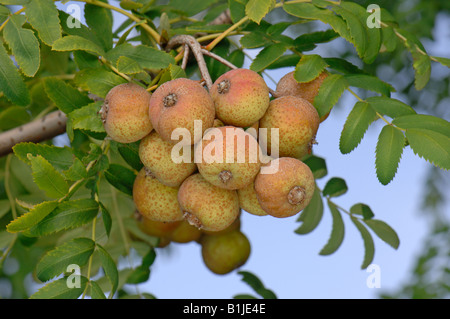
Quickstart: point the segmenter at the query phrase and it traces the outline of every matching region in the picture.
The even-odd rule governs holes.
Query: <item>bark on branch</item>
[[[33,142],[38,143],[52,138],[65,132],[67,119],[66,115],[60,111],[56,111],[46,115],[46,116],[10,130],[0,133],[0,157],[8,154],[12,152],[12,147],[16,144],[22,142]]]

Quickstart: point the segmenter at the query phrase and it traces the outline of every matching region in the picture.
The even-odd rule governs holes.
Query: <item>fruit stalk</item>
[[[185,35],[181,35],[174,37],[167,43],[166,50],[169,51],[175,46],[180,45],[188,45],[194,55],[198,65],[201,74],[206,83],[208,89],[211,89],[213,83],[211,77],[209,73],[202,53],[202,49],[200,44],[193,36]]]

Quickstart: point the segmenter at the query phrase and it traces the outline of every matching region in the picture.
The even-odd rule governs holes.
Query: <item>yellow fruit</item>
[[[244,188],[238,190],[239,203],[241,208],[242,209],[247,212],[253,215],[260,216],[264,216],[268,215],[261,207],[258,200],[255,189],[254,188],[254,182],[253,182]]]
[[[309,102],[314,105],[314,100],[317,95],[322,84],[326,77],[330,74],[326,71],[321,72],[318,77],[309,82],[301,83],[297,82],[294,77],[294,71],[288,73],[281,78],[277,84],[276,91],[276,96],[278,97],[291,95],[303,98]],[[320,122],[322,122],[328,117],[329,113],[327,113],[320,118]]]
[[[178,78],[164,83],[155,90],[150,100],[149,112],[153,127],[163,140],[184,145],[193,145],[199,140],[206,129],[212,127],[215,117],[215,110],[213,101],[207,90],[197,82],[193,80],[185,78]],[[172,140],[172,134],[177,128],[179,132],[184,131],[189,135],[189,139],[182,139],[178,136],[175,136],[175,140]],[[195,123],[196,119],[201,124],[201,128],[200,132],[195,132]]]
[[[209,182],[215,186],[227,189],[234,190],[242,188],[251,183],[260,169],[261,165],[259,157],[260,149],[257,140],[250,134],[245,132],[242,128],[238,128],[231,126],[222,126],[224,127],[212,128],[207,131],[201,143],[198,143],[195,148],[195,156],[199,173]]]
[[[178,192],[178,188],[166,186],[157,180],[148,169],[144,167],[140,171],[136,177],[133,187],[133,199],[137,209],[142,215],[151,220],[163,222],[172,222],[182,220],[183,216],[177,201]]]
[[[258,201],[262,209],[269,215],[280,218],[289,217],[298,213],[306,207],[310,202],[315,190],[315,182],[314,177],[309,167],[301,161],[290,157],[284,157],[272,160],[273,164],[278,165],[278,169],[275,173],[269,174],[258,174],[255,180],[255,190]]]
[[[241,127],[247,127],[252,125],[262,117],[268,108],[270,98],[269,95],[269,90],[263,78],[257,73],[251,70],[242,68],[231,70],[221,75],[214,83],[211,89],[211,95],[214,101],[216,112],[216,117],[226,124]]]
[[[196,227],[189,224],[188,221],[184,220],[171,232],[169,239],[173,242],[180,243],[186,243],[199,240],[199,239],[202,235],[202,231]]]
[[[197,167],[193,159],[193,147],[190,147],[191,155],[187,154],[188,160],[187,162],[178,162],[173,160],[172,150],[174,146],[171,142],[164,141],[156,131],[153,131],[141,140],[139,147],[139,156],[144,166],[148,168],[157,179],[162,183],[168,186],[175,187],[179,187],[186,178],[197,170]],[[185,154],[175,154],[174,156],[180,156]]]
[[[223,230],[232,224],[238,216],[240,212],[237,192],[233,190],[229,190],[215,186],[204,179],[199,173],[195,173],[187,178],[182,184],[179,189],[178,196],[178,200],[185,219],[192,225],[202,230],[215,231]]]
[[[264,116],[259,122],[261,128],[267,128],[267,134],[260,133],[259,137],[261,145],[267,145],[267,154],[274,156],[271,151],[273,147],[278,146],[279,150],[279,157],[293,157],[298,159],[302,159],[306,155],[311,153],[312,146],[316,143],[315,139],[319,126],[319,116],[314,106],[304,99],[293,96],[285,96],[271,100],[269,108]],[[272,129],[278,129],[278,139],[272,138],[273,134]]]
[[[152,95],[146,89],[137,84],[131,83],[125,83],[116,86],[111,89],[106,96],[101,111],[100,111],[105,130],[109,137],[115,141],[122,143],[131,143],[139,140],[148,134],[153,128],[148,112],[149,102]]]

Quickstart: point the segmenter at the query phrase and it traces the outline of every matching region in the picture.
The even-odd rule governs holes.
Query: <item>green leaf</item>
[[[33,177],[34,181],[39,188],[45,192],[47,196],[55,198],[60,198],[67,194],[69,187],[63,176],[43,157],[40,155],[34,156],[30,154],[27,156],[31,163],[31,167],[33,172]]]
[[[295,69],[294,73],[294,77],[296,81],[300,83],[309,82],[313,80],[318,77],[323,70],[328,66],[321,56],[314,54],[310,55],[303,55],[300,60]]]
[[[140,140],[139,142],[123,144],[119,144],[118,146],[118,150],[121,156],[125,161],[128,164],[134,169],[138,171],[143,167],[143,165],[140,159],[139,154],[139,148]]]
[[[274,6],[275,4],[275,0],[249,0],[247,4],[246,5],[245,11],[247,15],[250,19],[258,24],[260,23],[260,22]]]
[[[53,0],[31,0],[26,6],[25,13],[30,23],[34,29],[38,31],[39,38],[47,45],[52,46],[54,42],[61,38],[62,34],[58,12],[57,8]]]
[[[328,206],[330,210],[332,217],[332,229],[330,237],[326,245],[322,249],[319,254],[322,255],[329,255],[334,253],[341,245],[343,241],[345,233],[345,226],[340,212],[336,205],[328,199]]]
[[[189,17],[194,15],[208,8],[218,1],[219,0],[205,0],[201,1],[195,0],[170,0],[170,6],[179,10],[183,11]]]
[[[338,58],[324,58],[325,62],[330,66],[328,67],[335,70],[346,74],[364,74],[365,72],[353,64],[344,59]]]
[[[340,6],[348,11],[353,13],[360,21],[363,28],[365,32],[367,40],[366,43],[366,49],[364,53],[363,60],[364,62],[369,64],[373,62],[376,58],[380,50],[381,46],[381,34],[379,28],[369,28],[367,25],[367,20],[370,14],[365,8],[358,4],[354,2],[345,1],[340,3]]]
[[[323,215],[323,204],[319,189],[316,188],[313,195],[311,200],[307,207],[302,211],[297,221],[303,222],[302,223],[299,228],[295,229],[295,233],[302,235],[307,234],[314,230],[317,227],[321,220]]]
[[[46,159],[49,163],[57,169],[61,170],[65,170],[70,168],[73,163],[73,159],[74,155],[70,147],[59,147],[52,145],[48,145],[36,143],[28,142],[17,143],[13,148],[13,153],[21,160],[27,164],[31,165],[31,161],[29,160],[27,155],[30,153],[33,156],[37,156],[39,155]]]
[[[398,127],[405,129],[425,129],[434,131],[450,137],[450,122],[444,119],[435,116],[422,114],[415,114],[411,115],[406,115],[396,118],[391,122]]]
[[[58,202],[54,201],[47,201],[36,205],[28,212],[22,215],[15,219],[6,227],[7,231],[12,233],[19,232],[26,230],[32,227],[38,223],[54,210],[58,206]]]
[[[335,14],[331,10],[318,8],[314,5],[310,3],[296,3],[284,2],[283,8],[287,13],[300,18],[305,19],[319,20],[325,23],[330,25],[333,29],[336,32],[349,42],[354,44],[356,48],[360,46],[360,44],[356,44],[354,39],[351,34],[347,26],[347,23],[339,16]],[[352,28],[357,28],[357,26],[352,26]]]
[[[99,202],[102,214],[102,218],[106,233],[109,238],[112,226],[112,219],[110,214],[106,207],[100,202]]]
[[[313,103],[319,114],[319,117],[326,115],[338,101],[341,96],[348,86],[348,82],[346,80],[342,75],[336,74],[331,74],[325,78],[320,87],[317,95],[315,98]]]
[[[375,111],[371,108],[369,104],[364,102],[357,102],[352,110],[348,116],[343,129],[341,133],[339,147],[342,154],[347,154],[354,150],[358,146],[365,134],[365,133],[370,125],[375,119],[376,115]]]
[[[348,82],[349,86],[358,87],[367,90],[380,93],[385,96],[389,97],[391,92],[397,91],[389,84],[381,80],[377,77],[363,74],[348,74],[344,76]]]
[[[415,86],[417,90],[423,89],[429,81],[431,73],[431,60],[429,56],[428,56],[424,47],[417,37],[413,34],[405,30],[397,29],[397,32],[407,39],[404,43],[406,47],[410,52],[413,59],[413,67],[415,71]]]
[[[450,67],[450,58],[439,57],[433,56],[433,58],[443,65],[445,66]]]
[[[450,170],[450,135],[445,135],[435,131],[427,129],[418,129],[412,128],[406,130],[405,134],[410,146],[414,153],[423,158],[434,165],[446,170]]]
[[[132,59],[128,57],[124,56],[120,56],[118,60],[117,61],[117,67],[118,71],[127,74],[134,74],[138,73],[142,71],[142,68],[139,64],[139,63]]]
[[[81,296],[89,280],[85,276],[80,276],[80,287],[71,287],[68,283],[68,278],[61,278],[55,281],[50,282],[46,285],[40,289],[29,298],[32,299],[76,299]]]
[[[370,233],[366,228],[357,218],[353,217],[350,218],[360,233],[363,239],[364,247],[364,257],[363,262],[360,269],[364,269],[368,267],[372,262],[374,257],[375,249],[373,239]]]
[[[103,101],[99,101],[92,103],[75,110],[68,114],[68,118],[72,121],[72,125],[73,129],[78,129],[101,133],[105,132],[104,126],[99,113],[98,113],[102,107]]]
[[[367,49],[368,43],[368,36],[365,29],[363,24],[358,16],[356,12],[355,13],[346,9],[342,6],[333,6],[333,10],[343,18],[347,25],[347,27],[350,33],[351,41],[350,41],[355,47],[358,54],[360,58],[364,58]]]
[[[416,113],[410,106],[398,100],[392,98],[380,96],[373,96],[375,97],[370,97],[366,99],[370,106],[377,112],[383,115],[386,115],[394,119],[400,116],[412,114]]]
[[[287,49],[284,44],[278,43],[279,44],[274,44],[266,47],[260,51],[251,64],[250,69],[256,72],[259,72],[263,70],[282,56]]]
[[[89,295],[90,295],[92,299],[106,299],[106,297],[98,283],[95,281],[90,281],[90,291]]]
[[[82,70],[77,73],[74,80],[76,84],[85,90],[90,92],[103,98],[107,96],[106,95],[113,87],[126,82],[126,80],[112,72],[107,70],[103,68],[88,68]]]
[[[245,9],[245,4],[247,4],[239,0],[228,0],[228,4],[230,11],[230,16],[233,23],[236,23],[246,16]]]
[[[102,48],[92,41],[82,37],[75,35],[68,35],[56,40],[53,44],[52,49],[56,51],[69,51],[80,50],[100,56],[102,56],[105,54]]]
[[[72,166],[70,166],[68,170],[62,172],[67,180],[73,181],[77,181],[88,177],[88,176],[86,168],[79,158],[75,158],[73,163]]]
[[[266,288],[262,282],[258,277],[251,273],[246,271],[238,271],[238,275],[242,275],[242,281],[243,281],[249,285],[255,292],[265,299],[277,299],[277,297],[275,293],[271,290]]]
[[[22,78],[17,68],[9,56],[3,44],[0,47],[0,91],[3,92],[7,99],[14,104],[21,106],[27,106],[31,101],[30,94],[27,87]]]
[[[135,178],[136,178],[136,174],[130,169],[118,164],[111,164],[108,169],[105,173],[105,177],[110,184],[119,190],[128,195],[132,195],[132,191]]]
[[[78,90],[72,86],[59,79],[50,77],[44,80],[44,88],[47,95],[55,104],[61,111],[67,114],[74,110],[79,108],[92,102],[92,100]]]
[[[60,231],[79,227],[89,222],[97,216],[99,208],[98,203],[92,199],[78,199],[76,200],[66,201],[59,204],[57,208],[55,209],[41,221],[27,232],[27,235],[34,237],[35,236],[45,236]]]
[[[4,216],[10,211],[11,207],[9,200],[10,199],[4,199],[0,200],[0,219]],[[2,247],[1,245],[0,247]]]
[[[95,242],[88,238],[75,238],[61,245],[46,253],[39,262],[36,267],[36,274],[39,280],[45,282],[57,276],[66,271],[68,265],[75,264],[81,267],[87,263],[95,248]]]
[[[333,29],[329,29],[325,31],[318,31],[301,35],[294,40],[294,46],[297,51],[309,51],[315,49],[317,43],[323,43],[331,41],[339,37],[339,34],[332,30]]]
[[[127,283],[130,284],[137,284],[145,282],[148,280],[150,273],[150,267],[153,263],[156,257],[156,253],[155,253],[154,249],[151,249],[143,258],[141,265],[134,270],[127,279]]]
[[[241,45],[245,48],[257,48],[267,46],[272,44],[272,42],[265,32],[264,32],[256,30],[255,31],[245,34],[240,40]]]
[[[311,155],[302,161],[311,169],[315,179],[319,179],[327,175],[327,173],[328,173],[325,159],[312,155]]]
[[[233,296],[233,299],[259,299],[254,296],[247,294],[240,294]]]
[[[21,106],[15,106],[13,105],[4,110],[0,114],[0,125],[2,132],[19,126],[25,124],[30,121],[31,118],[28,110]]]
[[[401,131],[389,125],[385,125],[380,133],[376,148],[376,158],[375,163],[377,176],[379,180],[383,185],[387,185],[395,176],[405,143],[405,137]]]
[[[361,203],[357,203],[350,208],[350,212],[351,214],[362,215],[365,220],[370,219],[374,216],[374,214],[369,206],[365,204]]]
[[[118,286],[119,280],[119,275],[116,264],[110,255],[101,245],[97,244],[97,249],[100,254],[100,258],[102,263],[102,266],[106,276],[109,280],[111,284],[112,288],[110,295],[111,299],[114,294]]]
[[[375,219],[370,219],[368,220],[364,220],[364,222],[373,232],[381,239],[395,249],[398,249],[400,242],[399,238],[397,234],[388,224],[383,221]]]
[[[345,181],[341,178],[334,177],[327,181],[327,182],[322,192],[324,196],[337,197],[347,192],[348,188]]]
[[[85,5],[84,12],[84,16],[87,24],[97,38],[98,42],[105,51],[107,51],[111,49],[113,45],[113,36],[112,31],[113,21],[113,17],[110,9],[105,8],[89,3]]]
[[[5,26],[3,33],[5,41],[7,42],[24,75],[29,77],[33,77],[39,69],[40,61],[40,56],[39,43],[32,30],[22,28],[22,26],[25,22],[26,19],[24,15],[11,15],[9,21]]]
[[[141,67],[149,69],[162,69],[167,67],[171,64],[175,64],[174,58],[169,54],[163,51],[144,45],[140,45],[134,46],[128,43],[124,43],[114,47],[114,48],[106,53],[105,58],[113,64],[113,65],[117,65],[118,60],[122,55],[137,62]]]

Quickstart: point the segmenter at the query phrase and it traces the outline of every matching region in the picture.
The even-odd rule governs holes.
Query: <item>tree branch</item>
[[[61,111],[55,111],[41,118],[4,132],[0,133],[0,157],[12,152],[12,147],[18,143],[23,142],[41,142],[52,138],[65,132],[67,119],[66,115]]]
[[[201,74],[207,85],[208,89],[211,89],[213,83],[207,68],[202,52],[202,48],[198,41],[192,36],[188,35],[181,35],[174,37],[167,43],[166,50],[170,51],[174,46],[187,44],[190,48],[197,62]]]

